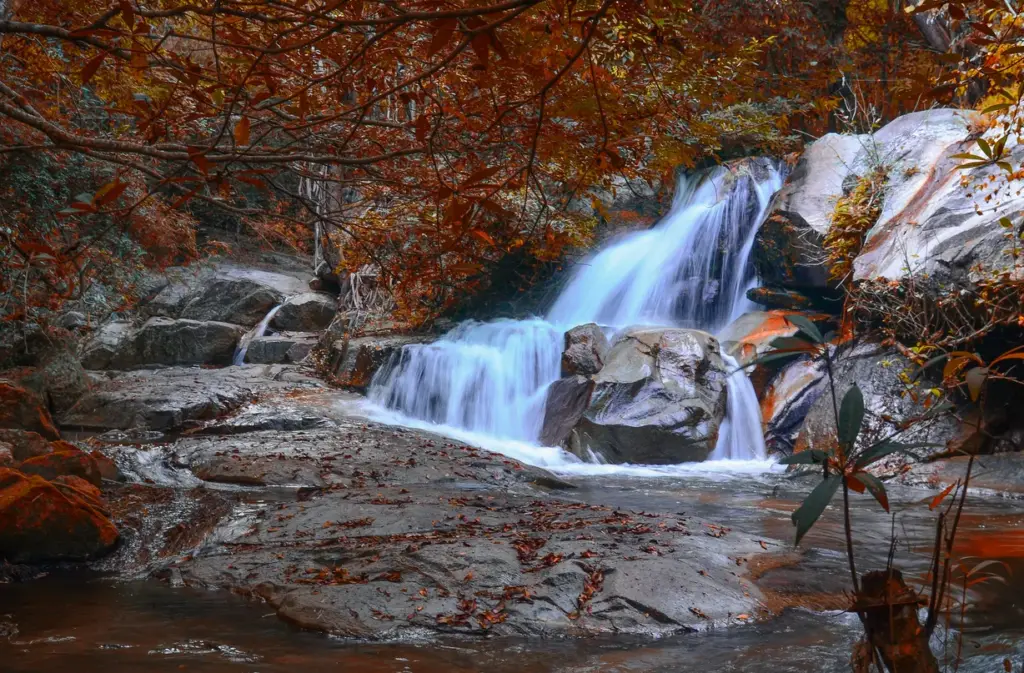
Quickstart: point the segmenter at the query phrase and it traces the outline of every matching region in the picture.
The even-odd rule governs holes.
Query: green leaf
[[[993,158],[993,152],[991,147],[989,143],[983,138],[978,138],[977,142],[980,148],[986,157]]]
[[[824,464],[829,456],[823,451],[817,450],[806,450],[786,456],[779,461],[779,465],[815,464]]]
[[[819,518],[835,494],[842,480],[841,475],[832,475],[825,479],[809,494],[800,507],[792,515],[791,519],[796,528],[796,543],[798,546],[801,540]]]
[[[894,453],[902,453],[915,458],[919,457],[912,450],[920,448],[940,448],[944,446],[943,444],[924,442],[913,443],[907,444],[898,442],[886,441],[874,445],[866,449],[859,455],[855,464],[856,468],[861,469],[885,457]]]
[[[855,383],[845,394],[841,404],[838,422],[838,439],[841,446],[848,450],[854,446],[864,418],[864,402],[862,393]]]
[[[986,114],[1009,109],[1012,106],[1008,103],[998,103],[989,106],[983,109],[981,113]]]
[[[858,472],[853,475],[853,478],[863,483],[887,513],[889,510],[889,505],[885,488],[881,481],[876,477],[866,472]]]
[[[821,344],[824,342],[823,336],[813,322],[804,316],[800,315],[786,315],[786,321],[795,326],[804,334],[813,340],[814,343]]]
[[[741,367],[740,369],[746,369],[773,362],[791,359],[799,356],[803,353],[795,351],[787,351],[785,352],[770,352],[754,359]]]
[[[956,159],[975,160],[985,162],[986,158],[985,157],[969,153],[959,153],[957,154],[951,155],[951,158]]]
[[[1009,162],[1005,161],[997,161],[996,165],[1005,172],[1011,174],[1015,171],[1012,166]]]
[[[788,350],[792,351],[799,350],[804,350],[808,351],[812,350],[814,344],[804,339],[796,336],[790,337],[777,337],[771,341],[769,345],[776,350]]]

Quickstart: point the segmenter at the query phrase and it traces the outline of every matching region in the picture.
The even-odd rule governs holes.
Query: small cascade
[[[434,344],[405,346],[400,356],[376,374],[370,386],[369,399],[412,423],[426,422],[445,426],[451,431],[522,443],[536,443],[542,425],[547,387],[559,377],[563,333],[574,326],[595,321],[613,332],[634,325],[696,328],[715,332],[752,307],[745,294],[757,282],[749,259],[755,235],[773,194],[781,187],[783,176],[769,160],[757,160],[740,169],[721,168],[681,180],[670,212],[656,227],[615,240],[581,264],[544,319],[462,323]],[[712,460],[758,459],[765,456],[759,407],[752,385],[733,359],[722,354],[734,372],[727,381],[728,410]]]
[[[388,408],[397,409],[414,418],[505,439],[534,441],[540,434],[547,386],[559,376],[562,347],[562,331],[546,321],[536,319],[523,321],[503,320],[487,323],[463,322],[435,343],[406,346],[399,357],[376,374],[370,389],[369,400]]]
[[[270,323],[274,316],[283,305],[283,304],[273,307],[256,326],[241,337],[232,358],[232,364],[236,366],[244,364],[246,354],[249,347],[253,340],[262,337],[265,333]]]

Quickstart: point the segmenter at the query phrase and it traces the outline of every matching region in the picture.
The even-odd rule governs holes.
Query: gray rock
[[[251,327],[260,322],[269,311],[283,301],[284,296],[273,288],[247,278],[217,278],[207,283],[188,298],[181,314],[181,318],[200,321],[218,321]]]
[[[210,544],[181,564],[181,577],[191,586],[227,589],[264,598],[283,621],[308,629],[363,639],[384,639],[429,632],[505,636],[593,636],[610,633],[663,636],[725,624],[755,608],[761,592],[739,576],[744,560],[764,550],[756,538],[739,532],[704,536],[705,522],[689,516],[635,512],[548,496],[530,484],[543,481],[543,471],[523,466],[505,457],[423,433],[350,420],[340,428],[286,437],[274,431],[222,438],[186,438],[176,444],[176,461],[217,479],[246,484],[324,482],[327,486],[308,490],[299,502],[261,504],[250,526],[223,530],[223,545]]]
[[[222,369],[176,368],[156,370],[143,370],[121,374],[96,385],[59,419],[64,427],[99,429],[126,429],[141,427],[153,430],[170,430],[181,427],[190,421],[211,420],[248,402],[258,394],[304,387],[319,387],[319,382],[298,374],[294,369],[280,365],[247,365]]]
[[[1002,169],[993,165],[962,171],[956,167],[963,162],[951,156],[964,152],[980,153],[968,129],[968,113],[954,110],[935,110],[907,115],[890,123],[875,134],[875,141],[889,165],[889,176],[881,215],[868,234],[861,252],[854,262],[854,280],[902,280],[912,276],[927,280],[938,290],[970,287],[979,280],[1012,270],[1011,244],[999,222],[1002,217],[1014,218],[1024,207],[1024,197],[1014,181],[991,194],[961,185],[964,178],[974,184],[987,182],[989,176],[1004,177]],[[1024,146],[1016,145],[1008,161],[1016,167],[1024,158]]]
[[[314,292],[305,292],[287,299],[274,316],[271,322],[272,326],[280,330],[302,332],[313,332],[326,329],[331,323],[336,313],[337,301],[332,295]]]
[[[339,339],[332,343],[329,352],[329,369],[334,377],[343,385],[359,390],[366,389],[379,369],[389,362],[405,345],[431,342],[435,337],[428,335],[389,335]]]
[[[578,424],[589,404],[594,385],[593,381],[580,374],[560,379],[551,384],[548,390],[545,405],[545,416],[539,440],[543,446],[560,446],[567,440],[574,427]]]
[[[774,377],[760,398],[760,404],[765,425],[765,446],[770,453],[789,454],[794,450],[797,438],[809,411],[827,387],[826,370],[824,360],[814,360],[804,357],[783,367]]]
[[[808,146],[781,190],[776,194],[755,240],[754,261],[758,275],[765,285],[795,289],[824,288],[828,286],[828,270],[823,263],[825,258],[821,245],[830,227],[835,204],[844,192],[844,184],[857,164],[857,158],[872,140],[868,135],[848,136],[831,133]]]
[[[593,323],[589,323],[572,328],[564,334],[564,351],[562,356],[561,365],[562,376],[566,377],[578,374],[587,377],[597,374],[603,366],[609,350],[610,346],[606,336],[599,326]]]
[[[259,364],[296,363],[304,359],[318,342],[318,335],[313,333],[291,332],[286,332],[275,335],[256,338],[250,343],[246,353],[246,362]]]
[[[46,400],[48,408],[55,414],[61,413],[71,407],[89,389],[89,379],[77,355],[70,346],[57,346],[40,357],[38,365],[19,380],[20,384],[38,393]]]
[[[171,366],[208,364],[215,365],[229,365],[238,340],[246,332],[245,328],[238,325],[212,321],[177,320],[156,317],[148,320],[145,324],[122,341],[105,365],[109,369],[125,370],[157,365]]]
[[[90,341],[86,345],[81,356],[81,363],[84,368],[90,370],[102,370],[109,369],[112,360],[122,346],[124,342],[131,332],[131,323],[118,321],[107,323],[97,330]]]
[[[60,327],[69,330],[76,330],[85,327],[88,323],[88,319],[83,313],[76,311],[70,311],[60,316],[58,323]]]
[[[726,367],[721,357],[718,342],[713,336],[696,330],[635,328],[627,331],[613,344],[604,367],[594,379],[595,385],[589,405],[570,438],[570,448],[584,459],[592,453],[604,461],[616,463],[671,464],[704,460],[713,451],[726,409]]]
[[[1006,177],[998,166],[990,165],[962,171],[954,154],[979,151],[969,129],[967,110],[933,109],[901,116],[871,135],[851,136],[827,135],[809,146],[782,190],[777,195],[756,240],[753,256],[758,275],[769,288],[798,291],[814,301],[829,285],[822,241],[829,230],[836,201],[862,176],[881,166],[887,170],[887,181],[881,196],[881,215],[865,236],[864,244],[853,265],[853,281],[901,281],[914,276],[919,290],[937,294],[972,288],[978,281],[1007,272],[1018,278],[1000,218],[1013,216],[1024,208],[1024,198],[1014,183],[992,182],[1003,187],[982,192],[961,182],[987,183],[990,176]],[[1024,160],[1024,146],[1013,146],[1008,160],[1013,166]]]
[[[932,415],[922,403],[923,395],[916,401],[912,398],[906,385],[901,379],[901,374],[915,371],[916,367],[894,350],[870,343],[864,343],[843,349],[834,356],[833,371],[837,400],[840,404],[847,391],[855,384],[861,389],[865,403],[865,419],[858,440],[858,447],[863,448],[879,441],[890,439],[903,442],[924,442],[938,444],[930,453],[940,452],[945,443],[957,435],[958,425],[950,416],[940,416],[919,422],[909,423]],[[828,450],[835,444],[837,433],[832,399],[826,377],[821,384],[824,391],[817,394],[817,400],[810,406],[796,440],[795,450],[817,449]],[[807,380],[814,376],[808,372]]]

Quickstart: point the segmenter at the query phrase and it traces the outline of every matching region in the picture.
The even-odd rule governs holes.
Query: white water
[[[462,323],[434,344],[405,346],[399,358],[380,370],[371,383],[369,397],[382,421],[431,429],[505,454],[534,465],[565,471],[600,474],[614,473],[665,474],[680,469],[691,471],[693,466],[631,466],[587,464],[558,448],[537,446],[547,387],[559,377],[563,332],[577,325],[595,322],[614,332],[633,325],[699,328],[715,332],[752,307],[744,294],[755,282],[749,258],[755,234],[772,195],[781,185],[782,177],[766,160],[760,167],[761,179],[720,168],[709,174],[681,181],[670,213],[654,228],[617,239],[580,265],[544,319]],[[766,463],[759,407],[750,381],[738,370],[727,379],[727,418],[720,428],[718,444],[710,460],[698,468],[703,472],[725,461],[739,469],[739,460],[761,469]],[[736,363],[725,355],[728,366]]]
[[[246,354],[249,346],[255,338],[259,338],[263,336],[270,322],[283,304],[274,307],[267,313],[258,325],[242,336],[233,356],[232,364],[237,366],[244,364]]]

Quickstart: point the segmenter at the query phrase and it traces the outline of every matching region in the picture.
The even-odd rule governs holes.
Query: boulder
[[[545,416],[538,442],[545,446],[560,446],[568,439],[574,427],[578,424],[589,404],[594,385],[593,380],[578,374],[554,381],[548,389],[545,404]]]
[[[610,346],[606,336],[599,326],[593,323],[589,323],[572,328],[564,334],[564,349],[561,362],[561,370],[563,378],[574,375],[581,375],[587,377],[597,374],[603,366]]]
[[[828,274],[821,245],[830,227],[835,204],[844,192],[844,185],[857,164],[857,158],[872,141],[869,135],[848,136],[830,133],[808,146],[782,188],[774,197],[764,222],[756,235],[753,259],[757,273],[765,285],[800,290],[819,290],[829,286]]]
[[[216,321],[251,327],[260,322],[269,311],[283,301],[284,295],[272,287],[248,278],[222,278],[218,277],[196,290],[187,300],[181,312],[181,318],[200,321]]]
[[[605,365],[594,379],[594,389],[588,406],[569,439],[570,449],[585,459],[592,454],[602,460],[614,463],[670,464],[705,460],[714,449],[720,425],[726,414],[726,367],[722,359],[718,341],[711,335],[695,330],[634,328],[621,335],[611,347]]]
[[[112,550],[119,538],[118,530],[96,505],[95,491],[79,490],[73,481],[55,485],[38,476],[25,474],[9,469],[0,469],[0,556],[13,563],[35,563],[51,561],[80,561],[98,557]]]
[[[68,311],[58,318],[57,324],[64,329],[71,331],[81,329],[88,325],[88,319],[85,314],[77,311]]]
[[[792,336],[799,330],[787,320],[787,316],[794,315],[795,311],[774,310],[772,311],[755,311],[744,314],[731,323],[718,334],[722,347],[726,353],[736,359],[739,364],[746,365],[773,349],[770,344],[777,338]],[[807,316],[813,319],[819,317],[818,316]]]
[[[54,413],[58,414],[68,409],[88,390],[89,384],[88,377],[76,354],[72,349],[59,347],[51,350],[41,357],[37,366],[27,371],[20,379],[18,383],[38,393],[47,403],[48,408]]]
[[[931,416],[922,401],[927,395],[921,391],[917,402],[911,397],[910,390],[903,380],[903,375],[915,371],[917,367],[894,350],[871,342],[841,348],[833,357],[833,372],[837,399],[840,403],[848,390],[855,384],[861,389],[865,403],[865,420],[858,438],[858,447],[863,448],[876,442],[891,438],[901,442],[922,442],[938,444],[930,453],[942,452],[944,444],[958,434],[958,425],[950,416],[940,416],[916,422],[926,416]],[[794,446],[795,451],[810,449],[828,450],[835,444],[837,434],[833,404],[826,377],[822,384],[824,392],[819,392],[815,401],[810,405]]]
[[[291,332],[286,332],[275,335],[260,337],[253,339],[246,352],[246,362],[262,364],[289,363],[296,363],[304,359],[318,342],[318,335],[313,333]]]
[[[9,467],[13,467],[16,461],[14,454],[14,446],[8,443],[0,441],[0,468]]]
[[[124,321],[114,321],[105,324],[93,334],[92,338],[86,345],[81,356],[81,365],[88,370],[102,370],[109,369],[112,361],[131,332],[131,323]]]
[[[1004,217],[1014,219],[1024,207],[1024,198],[1016,181],[1007,184],[1003,179],[1001,188],[982,192],[964,183],[984,184],[994,177],[993,185],[1006,176],[1000,167],[991,165],[965,170],[957,168],[963,162],[952,155],[966,152],[980,154],[970,128],[969,112],[956,110],[933,110],[902,116],[876,132],[873,140],[887,160],[888,178],[881,215],[866,237],[862,250],[854,262],[854,280],[902,280],[912,276],[928,280],[937,291],[968,287],[981,280],[1009,270],[1016,279],[1021,279],[1020,269],[1013,270],[1012,245],[999,221]],[[1015,145],[1007,162],[1017,167],[1024,158],[1024,146]]]
[[[49,441],[38,433],[29,431],[14,429],[0,429],[0,441],[10,445],[15,460],[20,462],[36,456],[44,455],[53,451]]]
[[[23,473],[37,475],[51,481],[61,476],[74,476],[82,479],[97,487],[102,484],[102,474],[97,459],[93,456],[78,449],[64,442],[60,442],[63,446],[58,446],[54,452],[44,455],[32,458],[21,463],[19,468]]]
[[[60,419],[64,426],[106,430],[140,428],[164,431],[173,430],[191,422],[211,420],[252,400],[257,395],[298,388],[321,387],[321,383],[284,365],[246,365],[221,369],[173,368],[158,370],[139,370],[119,375],[97,385]]]
[[[823,359],[813,360],[805,356],[800,359],[786,364],[772,379],[763,394],[759,395],[763,426],[765,430],[765,444],[768,452],[785,455],[792,453],[800,430],[811,408],[827,387],[826,368]]]
[[[400,335],[376,336],[342,339],[336,340],[331,346],[329,354],[329,371],[341,384],[357,389],[364,389],[368,387],[376,372],[406,345],[429,342],[432,337],[421,335],[408,336]]]
[[[337,311],[337,299],[329,294],[314,292],[305,292],[289,298],[283,303],[275,314],[271,322],[271,326],[281,330],[300,332],[313,332],[326,329],[331,323]]]
[[[1019,193],[1015,182],[1007,183],[1002,169],[993,164],[960,171],[963,160],[953,157],[962,153],[979,153],[970,122],[971,110],[935,109],[903,115],[871,135],[850,136],[828,134],[808,147],[782,190],[777,194],[755,241],[753,260],[764,287],[756,301],[775,306],[788,299],[787,291],[808,299],[818,308],[832,310],[820,302],[830,298],[822,241],[829,230],[836,201],[856,184],[857,179],[881,167],[886,173],[879,217],[866,233],[862,247],[853,261],[853,281],[886,283],[914,278],[917,289],[937,296],[972,288],[981,280],[1005,273],[1019,280],[1024,274],[1014,267],[1001,217],[1013,219],[1024,207],[1024,194]],[[1024,146],[1011,144],[1007,161],[1016,166],[1024,159]],[[979,191],[978,184],[990,185]]]
[[[176,320],[156,317],[150,319],[140,328],[124,340],[107,364],[108,369],[126,370],[155,365],[230,365],[237,342],[246,332],[245,328],[238,325],[211,321],[204,322],[184,319]]]
[[[60,435],[46,406],[43,399],[36,393],[9,381],[0,380],[0,428],[6,428],[36,432],[48,439],[58,439]]]

